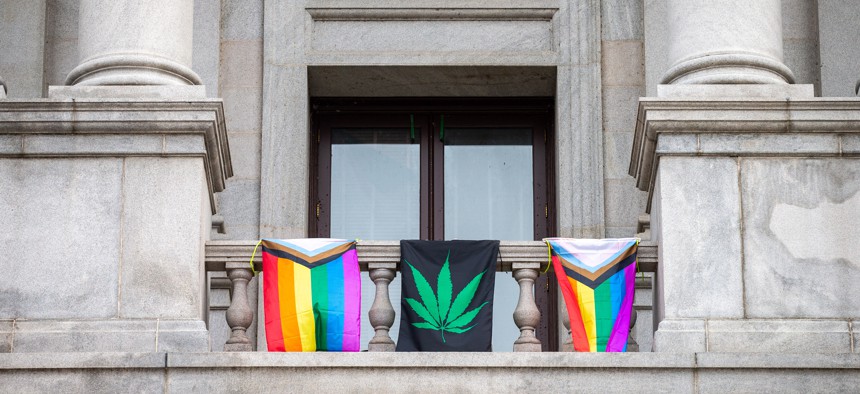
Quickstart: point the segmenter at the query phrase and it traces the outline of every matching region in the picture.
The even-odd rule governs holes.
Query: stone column
[[[81,0],[79,12],[79,63],[66,78],[66,85],[200,85],[201,81],[198,75],[190,68],[192,57],[193,0],[153,0],[143,1],[121,0]]]
[[[793,83],[794,77],[791,71],[783,62],[782,18],[780,0],[669,0],[668,6],[669,40],[669,70],[663,75],[662,84],[784,84]]]

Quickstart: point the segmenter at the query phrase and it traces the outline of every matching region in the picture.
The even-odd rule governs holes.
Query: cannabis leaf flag
[[[397,351],[491,351],[492,328],[493,290],[495,282],[495,267],[499,249],[499,241],[426,241],[410,240],[401,242],[402,314]]]

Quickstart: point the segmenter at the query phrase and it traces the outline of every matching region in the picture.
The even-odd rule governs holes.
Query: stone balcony
[[[499,258],[496,267],[497,272],[511,272],[518,283],[520,291],[513,319],[521,334],[512,347],[515,352],[541,352],[541,343],[535,336],[535,329],[541,317],[533,295],[535,279],[547,269],[548,259],[546,243],[538,241],[503,241],[500,246]],[[256,241],[210,241],[206,247],[206,271],[226,271],[232,285],[232,300],[226,314],[228,325],[233,331],[223,350],[230,351],[249,351],[253,349],[252,342],[245,333],[254,320],[254,313],[248,302],[248,283],[253,276],[249,263]],[[361,271],[368,272],[376,287],[375,297],[368,318],[376,333],[367,350],[371,352],[384,351],[393,351],[395,345],[388,333],[394,321],[395,313],[390,300],[388,285],[399,270],[400,256],[399,241],[359,241],[356,247]],[[644,243],[639,246],[638,265],[641,272],[655,272],[657,264],[657,245]],[[258,254],[254,261],[254,270],[260,273],[262,257]],[[507,316],[495,316],[497,320]]]

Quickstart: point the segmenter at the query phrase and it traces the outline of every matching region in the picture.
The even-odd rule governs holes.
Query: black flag
[[[495,269],[499,248],[499,241],[433,241],[403,240],[401,246],[402,298],[400,331],[396,351],[491,351],[492,328],[493,294],[495,279]]]

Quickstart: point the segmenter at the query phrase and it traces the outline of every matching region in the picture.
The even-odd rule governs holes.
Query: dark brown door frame
[[[556,234],[554,186],[554,156],[552,147],[554,139],[553,113],[554,105],[552,99],[543,98],[505,99],[469,98],[441,99],[367,99],[336,98],[312,100],[311,137],[317,142],[311,144],[311,166],[309,232],[310,236],[327,237],[330,233],[331,143],[331,128],[354,127],[409,128],[413,122],[420,145],[421,175],[420,227],[422,239],[444,239],[444,174],[442,152],[445,144],[439,136],[443,114],[445,128],[511,126],[531,127],[533,131],[534,235],[537,240]],[[558,351],[557,318],[557,287],[554,275],[550,273],[539,276],[535,284],[535,296],[543,317],[536,331],[544,351]]]

